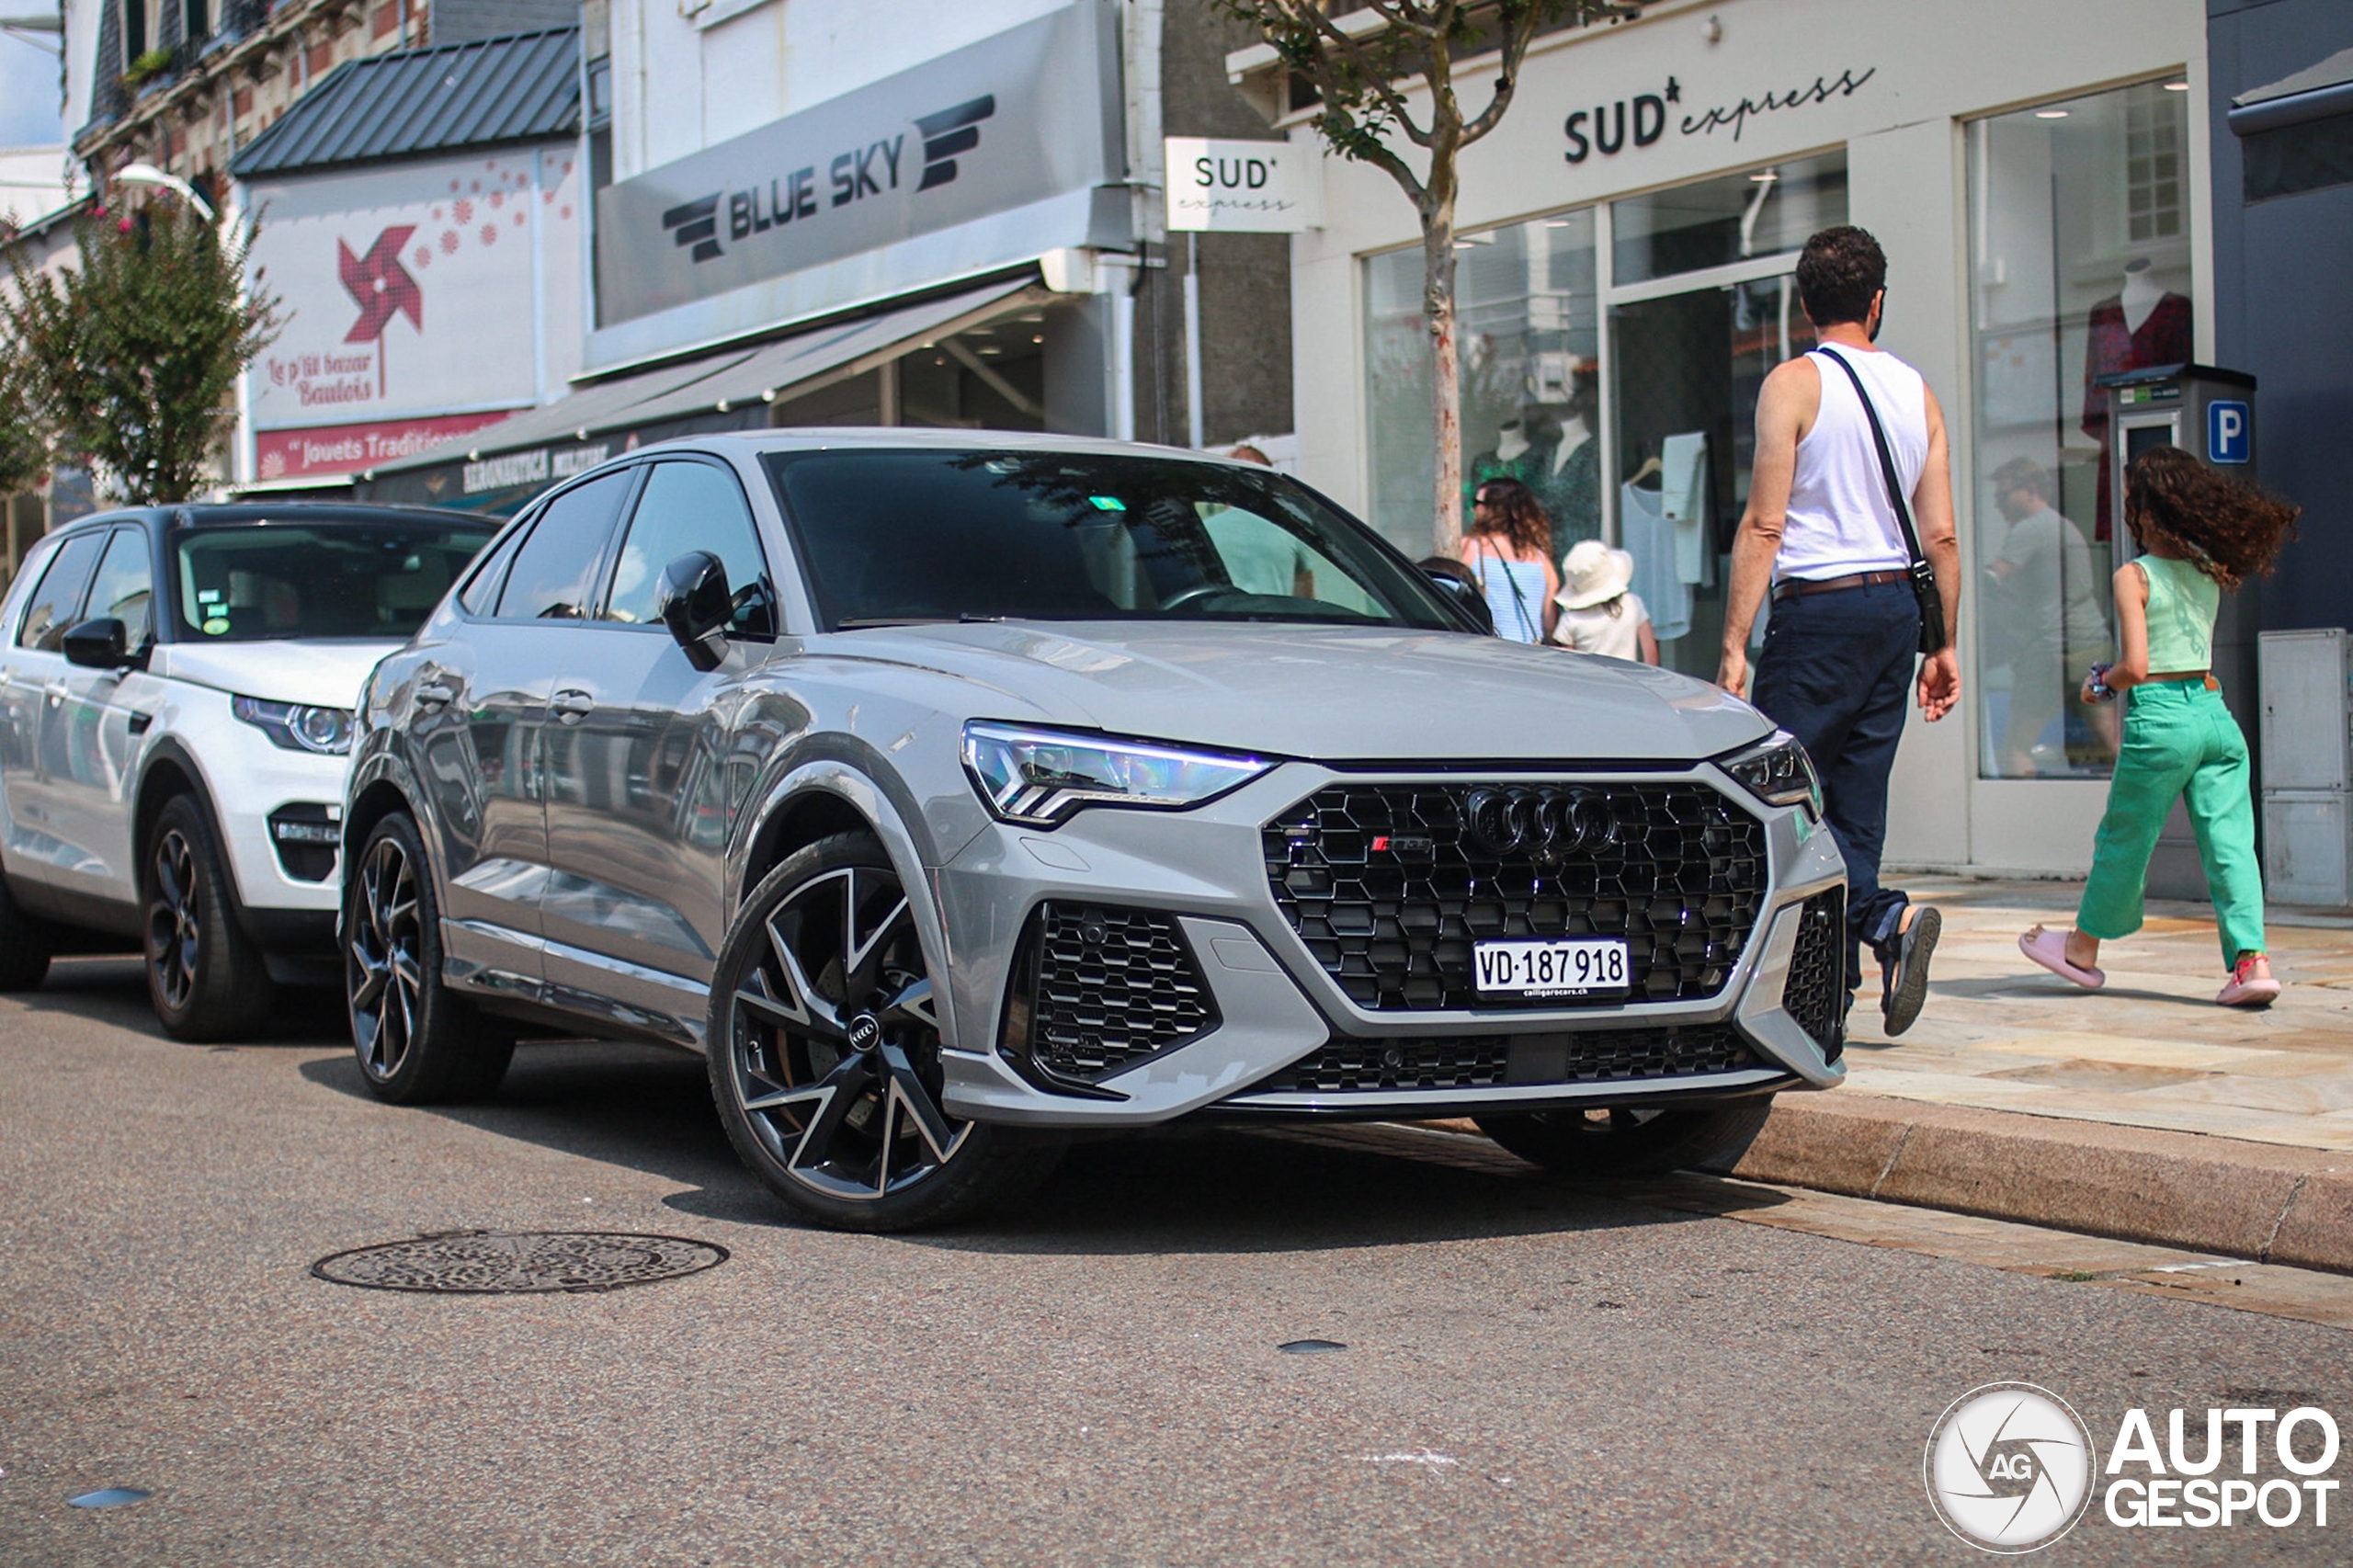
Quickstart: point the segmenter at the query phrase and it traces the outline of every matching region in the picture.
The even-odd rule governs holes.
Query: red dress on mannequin
[[[2131,369],[2189,362],[2194,355],[2192,307],[2189,298],[2170,291],[2164,293],[2137,330],[2128,327],[2120,297],[2111,297],[2092,307],[2088,316],[2082,429],[2098,443],[2101,455],[2097,485],[2096,540],[2111,539],[2109,433],[2104,390],[2096,385],[2098,377]]]

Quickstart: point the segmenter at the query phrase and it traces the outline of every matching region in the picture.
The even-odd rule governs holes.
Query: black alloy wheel
[[[946,1223],[1033,1185],[1049,1172],[1061,1146],[1053,1139],[952,1118],[942,1109],[941,1041],[925,957],[904,887],[880,844],[854,833],[826,839],[790,857],[756,888],[735,921],[718,966],[710,1022],[709,1060],[716,1107],[738,1152],[756,1175],[804,1217],[835,1228],[881,1232]]]
[[[1683,1108],[1623,1107],[1480,1116],[1474,1119],[1483,1131],[1508,1152],[1562,1176],[1585,1181],[1730,1165],[1756,1135],[1769,1113],[1771,1096],[1764,1096],[1721,1104]]]
[[[429,869],[414,820],[397,812],[374,826],[358,854],[356,870],[347,876],[341,929],[345,949],[346,992],[355,1053],[368,1087],[380,1097],[401,1105],[478,1098],[495,1090],[510,1062],[514,1040],[499,1034],[462,998],[449,992],[442,981],[438,911]]]
[[[226,866],[207,812],[194,797],[180,793],[165,802],[152,828],[142,871],[145,910],[144,968],[153,1010],[167,1034],[183,1041],[206,1042],[251,1035],[267,1018],[276,994],[262,957],[239,920]]]

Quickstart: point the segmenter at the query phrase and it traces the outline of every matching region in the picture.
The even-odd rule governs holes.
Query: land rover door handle
[[[448,706],[455,699],[456,693],[452,687],[438,681],[426,681],[415,687],[414,699],[417,708],[437,709]]]
[[[568,688],[555,692],[550,702],[551,712],[561,722],[567,724],[578,724],[595,710],[594,696],[587,691],[576,688]]]

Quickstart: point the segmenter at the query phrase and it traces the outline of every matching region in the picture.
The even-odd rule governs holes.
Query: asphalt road
[[[1026,1210],[947,1234],[881,1240],[798,1229],[736,1164],[710,1113],[699,1062],[632,1047],[528,1047],[496,1103],[454,1112],[396,1110],[367,1098],[328,1009],[292,1007],[273,1040],[227,1051],[176,1046],[156,1033],[130,964],[81,960],[0,1009],[0,1555],[5,1564],[1864,1563],[1986,1562],[1936,1522],[1921,1488],[1922,1446],[1938,1412],[1976,1384],[2021,1379],[2062,1393],[2106,1446],[2127,1408],[2279,1402],[2353,1412],[2353,1342],[2340,1330],[2075,1285],[1574,1192],[1477,1143],[1403,1131],[1199,1132],[1086,1145]],[[733,1257],[698,1276],[599,1294],[457,1298],[358,1290],[313,1278],[313,1260],[354,1245],[463,1228],[655,1232],[717,1243]],[[2347,1562],[2353,1526],[2125,1531],[2094,1513],[2041,1562]],[[65,1499],[107,1485],[153,1491],[144,1503],[86,1512]],[[1347,1346],[1313,1356],[1276,1348],[1310,1336]]]

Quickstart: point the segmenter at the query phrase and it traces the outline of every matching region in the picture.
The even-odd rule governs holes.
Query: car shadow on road
[[[39,988],[12,994],[9,1000],[28,1014],[72,1014],[168,1042],[149,998],[142,960],[131,954],[57,958]],[[348,1025],[341,994],[332,988],[280,986],[267,1023],[259,1034],[210,1045],[188,1043],[189,1050],[215,1050],[335,1047],[348,1044]]]
[[[992,1253],[1083,1255],[1324,1250],[1684,1221],[1695,1218],[1568,1187],[1478,1138],[1384,1125],[1264,1126],[1203,1122],[1076,1142],[1039,1190],[964,1225],[897,1238],[909,1245]],[[495,1134],[681,1183],[663,1202],[682,1215],[790,1230],[802,1223],[738,1161],[715,1118],[701,1061],[656,1047],[587,1041],[525,1043],[497,1096],[483,1103],[417,1110]],[[360,1098],[369,1094],[348,1055],[304,1062],[299,1071],[311,1082]]]

